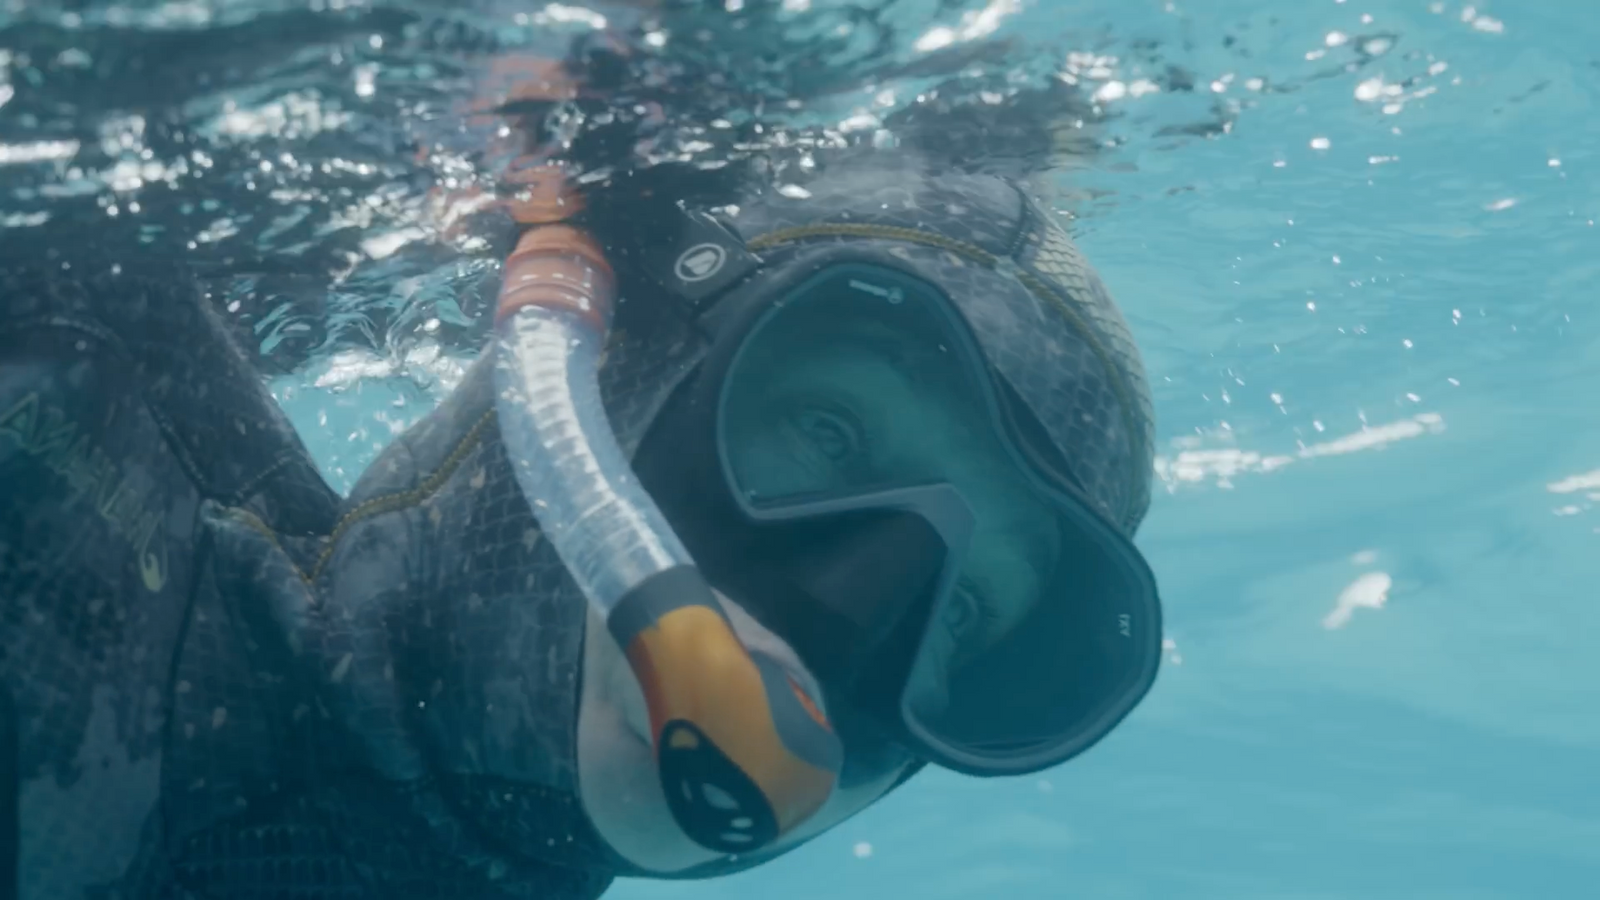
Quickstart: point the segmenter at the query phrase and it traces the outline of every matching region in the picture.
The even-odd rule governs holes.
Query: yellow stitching
[[[997,257],[981,248],[941,235],[912,228],[880,225],[833,223],[783,229],[756,237],[746,244],[751,250],[758,250],[811,237],[844,236],[892,239],[940,247],[992,267],[998,263]]]
[[[946,249],[993,269],[998,267],[1000,259],[982,248],[941,235],[912,228],[865,224],[830,223],[782,229],[755,237],[746,244],[751,250],[760,250],[813,237],[844,236],[898,240]],[[1129,440],[1138,450],[1143,451],[1143,432],[1133,420],[1133,405],[1117,369],[1085,323],[1050,285],[1025,270],[1019,269],[1013,273],[1032,294],[1057,308],[1077,334],[1090,348],[1101,364],[1118,399]]]
[[[265,481],[300,458],[300,454],[297,448],[291,448],[282,452],[277,460],[249,479],[233,492],[233,496],[242,502],[253,494],[258,487]]]
[[[1106,373],[1122,408],[1124,423],[1129,439],[1139,451],[1143,450],[1143,430],[1132,420],[1134,405],[1128,395],[1124,380],[1102,346],[1079,316],[1071,309],[1047,283],[1028,272],[1020,269],[1013,274],[1035,295],[1048,297],[1067,319],[1074,329],[1094,353]]]
[[[330,535],[327,546],[319,557],[311,573],[311,581],[319,578],[335,551],[339,541],[352,526],[364,519],[421,504],[440,489],[471,451],[481,442],[484,431],[495,418],[495,412],[491,410],[483,414],[447,457],[438,469],[427,477],[415,488],[407,491],[376,497],[361,504],[341,518]]]
[[[246,509],[235,507],[225,507],[224,512],[231,517],[241,522],[267,539],[275,548],[279,550],[302,581],[309,585],[312,579],[300,568],[280,542],[278,534],[252,512]]]

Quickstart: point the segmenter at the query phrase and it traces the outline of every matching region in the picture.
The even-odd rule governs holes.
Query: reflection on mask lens
[[[1154,583],[1130,544],[1076,498],[1062,492],[1019,451],[1000,408],[995,379],[969,328],[949,300],[930,287],[892,270],[855,265],[826,269],[776,304],[746,335],[722,383],[716,428],[724,473],[746,516],[757,521],[785,520],[791,527],[814,513],[824,522],[843,504],[937,484],[954,491],[974,519],[961,544],[932,551],[945,570],[917,598],[921,613],[837,585],[828,596],[836,614],[841,604],[858,603],[856,619],[882,614],[920,623],[898,675],[878,678],[872,690],[893,692],[864,705],[902,720],[893,727],[929,758],[974,772],[1019,771],[1047,765],[1099,736],[1137,701],[1153,676],[1146,633],[1136,636],[1127,604],[1138,605],[1143,630],[1154,602]]]

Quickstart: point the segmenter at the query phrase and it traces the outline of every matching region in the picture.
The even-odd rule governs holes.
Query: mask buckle
[[[687,302],[695,314],[703,313],[726,291],[758,269],[764,262],[745,248],[744,243],[712,215],[702,211],[683,210],[678,228],[667,242],[654,242],[639,256],[644,271],[666,290]]]

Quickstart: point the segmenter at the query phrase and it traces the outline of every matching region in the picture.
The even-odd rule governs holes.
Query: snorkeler
[[[1159,660],[1159,605],[1152,576],[1130,539],[1149,502],[1152,421],[1138,352],[1103,286],[1063,232],[1015,186],[995,177],[924,173],[906,159],[870,156],[833,162],[799,200],[759,186],[715,210],[661,200],[575,201],[526,231],[504,274],[497,337],[448,399],[386,448],[343,502],[324,485],[294,433],[204,300],[160,272],[10,262],[0,277],[0,594],[5,619],[0,760],[16,803],[0,832],[22,899],[84,897],[594,898],[617,876],[703,878],[745,869],[780,855],[874,803],[929,763],[976,776],[1030,773],[1068,760],[1108,734],[1150,688]]]
[[[502,209],[518,232],[503,272],[490,344],[456,391],[380,455],[345,501],[334,495],[207,301],[168,272],[62,252],[0,266],[0,592],[6,623],[0,677],[0,858],[23,897],[594,898],[616,877],[704,878],[752,867],[790,850],[883,797],[929,763],[980,776],[1030,773],[1069,759],[1103,737],[1138,703],[1156,676],[1160,625],[1154,580],[1130,541],[1149,501],[1152,417],[1138,353],[1105,290],[1062,231],[1011,181],[915,165],[914,153],[832,159],[797,198],[750,179],[732,197],[695,192],[695,171],[664,166],[573,192],[530,126],[500,127],[582,94],[559,63],[502,57],[503,90],[480,109],[486,160],[508,162]]]

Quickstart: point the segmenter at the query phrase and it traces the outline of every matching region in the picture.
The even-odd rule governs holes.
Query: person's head
[[[671,294],[675,274],[710,345],[656,414],[633,461],[636,471],[711,582],[792,646],[823,683],[830,715],[843,715],[848,771],[852,745],[881,739],[919,760],[978,775],[1021,774],[1061,762],[1099,740],[1138,702],[1154,678],[1159,654],[1159,607],[1151,574],[1129,541],[1148,504],[1151,454],[1149,397],[1137,351],[1105,289],[1062,231],[1013,185],[993,177],[924,173],[904,160],[843,162],[806,186],[809,198],[753,191],[723,217],[724,234],[698,227],[665,259],[711,254],[716,272],[654,274]]]
[[[1100,740],[1137,704],[1154,680],[1160,649],[1159,604],[1152,576],[1130,540],[1149,503],[1152,440],[1148,388],[1129,332],[1102,285],[1061,230],[1013,184],[995,177],[925,172],[903,158],[833,161],[801,191],[751,190],[732,203],[672,202],[665,190],[590,198],[582,223],[602,240],[571,259],[608,258],[577,281],[548,279],[551,296],[566,296],[566,284],[622,285],[614,329],[598,373],[603,417],[572,372],[597,365],[598,346],[526,317],[527,333],[501,335],[511,386],[495,396],[510,455],[543,480],[522,491],[566,565],[633,578],[619,602],[590,594],[645,694],[663,795],[686,834],[717,857],[683,876],[757,865],[874,801],[925,763],[980,776],[1027,774],[1064,761]],[[785,794],[737,774],[699,723],[658,707],[687,693],[664,686],[679,673],[701,685],[729,668],[707,663],[700,630],[657,662],[669,615],[712,634],[721,660],[736,658],[712,608],[722,606],[753,657],[779,664],[740,669],[746,696],[767,697],[761,718],[696,700],[687,715],[721,715],[737,747],[764,746],[750,773],[798,760],[828,775],[818,791]],[[604,513],[606,552],[591,531],[563,530]],[[679,748],[698,761],[668,774]],[[781,829],[767,825],[782,802],[791,813]],[[761,822],[762,844],[745,844],[750,822]],[[554,430],[525,430],[536,414]],[[583,482],[570,493],[552,475]]]

